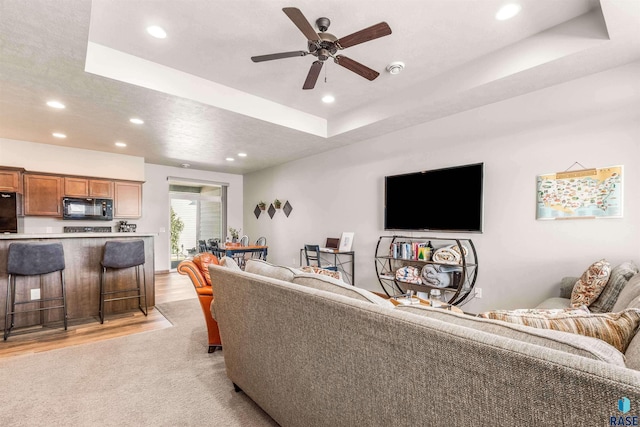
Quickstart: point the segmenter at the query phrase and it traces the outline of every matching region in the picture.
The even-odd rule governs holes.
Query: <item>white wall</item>
[[[131,221],[138,224],[138,229],[147,232],[158,233],[155,242],[155,271],[168,271],[170,267],[170,214],[169,182],[166,177],[175,177],[190,180],[196,180],[229,184],[228,188],[227,219],[228,226],[236,228],[242,228],[243,220],[243,179],[242,175],[201,171],[174,167],[145,164],[145,183],[143,187],[143,218],[139,221]]]
[[[614,265],[630,258],[640,264],[640,82],[640,62],[400,131],[245,176],[244,199],[245,228],[252,240],[263,234],[268,240],[270,262],[297,265],[299,250],[305,242],[323,244],[326,237],[339,237],[342,231],[355,231],[356,286],[380,291],[374,268],[374,254],[378,236],[392,234],[383,230],[384,175],[481,162],[485,164],[484,234],[453,234],[472,238],[478,252],[479,266],[477,286],[483,289],[483,298],[471,301],[464,309],[476,312],[493,308],[533,307],[547,297],[557,295],[557,283],[562,276],[578,276],[594,261],[605,257]],[[565,170],[577,161],[588,168],[624,164],[624,219],[540,221],[535,220],[536,175]],[[275,198],[292,203],[293,211],[289,219],[279,210],[272,220],[264,212],[257,220],[252,211],[260,199],[269,202]],[[415,208],[437,202],[438,188],[415,188]],[[427,233],[448,236],[452,234]]]

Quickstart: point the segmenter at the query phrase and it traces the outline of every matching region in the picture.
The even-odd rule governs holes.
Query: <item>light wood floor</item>
[[[28,329],[13,330],[7,341],[0,341],[0,359],[32,353],[42,352],[65,347],[99,341],[146,331],[155,330],[171,327],[171,323],[156,309],[150,308],[146,317],[138,310],[125,313],[108,315],[105,319],[104,324],[100,324],[97,316],[93,318],[73,320],[69,320],[67,332],[63,329],[62,324],[58,325],[53,324],[43,327],[39,326]],[[195,290],[189,278],[176,272],[155,274],[155,300],[157,304],[193,298],[197,298]]]

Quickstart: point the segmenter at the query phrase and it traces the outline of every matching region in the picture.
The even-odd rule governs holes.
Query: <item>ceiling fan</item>
[[[309,22],[298,8],[288,7],[282,10],[306,37],[308,41],[308,51],[295,51],[256,56],[251,57],[252,62],[259,62],[301,56],[312,55],[318,58],[311,66],[303,86],[305,90],[314,88],[324,62],[330,57],[339,65],[371,81],[378,77],[379,73],[362,64],[343,55],[336,55],[337,51],[391,34],[391,30],[386,22],[379,23],[339,39],[326,32],[331,22],[328,18],[322,17],[316,20],[316,24],[321,33],[317,33]]]

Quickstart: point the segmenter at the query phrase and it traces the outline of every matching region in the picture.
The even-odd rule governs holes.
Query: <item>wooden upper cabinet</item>
[[[136,182],[114,181],[114,218],[138,218],[142,216],[142,183]]]
[[[109,198],[113,198],[113,182],[109,180],[98,180],[85,178],[69,177],[64,177],[64,195],[71,197],[86,197]]]
[[[0,191],[11,192],[23,193],[23,169],[13,168],[0,168]]]
[[[88,179],[78,178],[64,177],[64,195],[72,197],[88,197],[89,191]]]
[[[30,215],[47,216],[62,217],[62,210],[61,206],[62,202],[64,180],[61,176],[48,175],[24,174],[24,215]]]
[[[91,179],[89,182],[89,196],[93,197],[108,198],[113,198],[113,181],[107,180],[95,180]]]

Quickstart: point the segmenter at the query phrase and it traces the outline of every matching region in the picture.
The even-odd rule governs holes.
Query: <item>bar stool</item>
[[[145,261],[144,240],[129,240],[127,241],[109,241],[105,243],[103,258],[101,262],[102,267],[101,278],[100,301],[99,315],[101,325],[104,321],[105,302],[123,300],[135,298],[138,299],[138,307],[146,317],[147,315],[146,284],[146,280],[143,267],[142,270],[143,280],[141,285],[140,278],[140,267],[144,265]],[[106,277],[108,269],[117,270],[127,269],[135,267],[136,283],[136,287],[130,287],[126,289],[112,290],[106,291]],[[125,296],[109,298],[104,298],[111,295],[133,292],[137,290],[137,295]],[[144,298],[144,310],[141,304]]]
[[[44,324],[44,310],[62,309],[64,316],[64,329],[67,330],[67,315],[66,296],[64,276],[65,263],[62,243],[10,243],[8,250],[7,271],[8,275],[5,319],[4,330],[4,341],[8,338],[14,326],[15,314],[34,312],[41,312],[41,323]],[[40,283],[39,287],[40,291],[39,298],[23,301],[16,301],[16,276],[39,276]],[[60,271],[61,296],[44,298],[43,275]],[[30,304],[39,302],[39,308],[26,310],[16,311],[16,305]],[[61,301],[62,305],[48,306],[42,305],[49,301]]]

